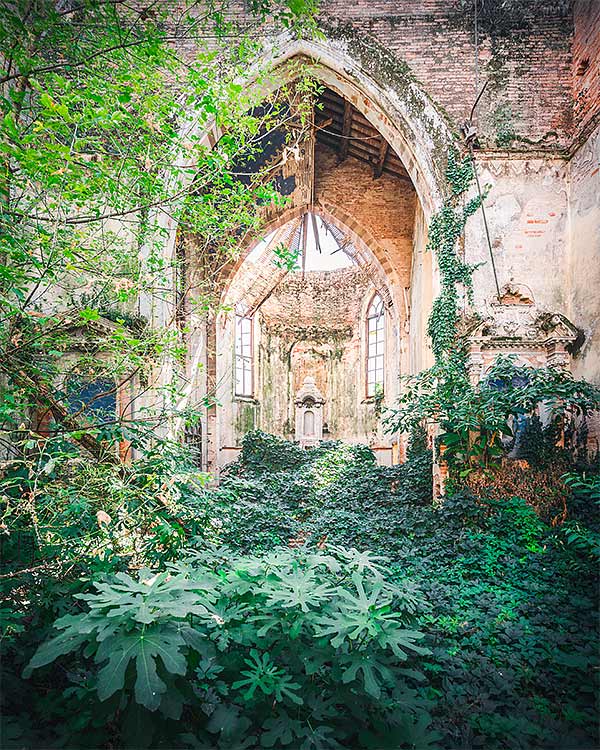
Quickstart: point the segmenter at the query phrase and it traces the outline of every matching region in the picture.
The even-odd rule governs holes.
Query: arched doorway
[[[265,86],[274,89],[298,75],[297,62],[310,63],[313,76],[325,86],[353,105],[383,137],[404,166],[416,191],[423,214],[423,226],[442,205],[445,181],[444,172],[448,148],[454,143],[454,137],[442,113],[417,83],[408,66],[376,44],[362,45],[358,39],[344,39],[344,31],[339,29],[334,36],[325,34],[322,39],[294,39],[287,32],[266,44],[263,57],[256,65],[262,70],[267,62],[273,72]],[[178,227],[172,212],[164,208],[150,212],[148,239],[140,251],[140,259],[152,253],[156,238],[160,236],[164,261],[167,266],[175,254]],[[193,139],[210,149],[223,135],[214,124],[206,126],[196,117],[193,106],[184,112],[180,134],[181,142]],[[167,295],[139,299],[139,312],[156,325],[169,325],[172,318],[173,300]],[[191,184],[194,175],[189,169],[177,176],[176,188],[177,201],[184,201],[186,184]],[[189,161],[186,150],[172,155],[171,162],[179,167]],[[433,282],[436,286],[436,268],[432,263]],[[252,73],[243,85],[252,85]]]

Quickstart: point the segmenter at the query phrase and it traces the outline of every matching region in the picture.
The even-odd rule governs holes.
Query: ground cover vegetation
[[[418,438],[407,464],[381,468],[368,447],[328,443],[307,452],[282,439],[257,432],[246,435],[242,454],[216,488],[201,485],[179,456],[173,509],[179,521],[160,519],[152,527],[137,531],[140,547],[123,545],[134,533],[115,518],[94,531],[93,516],[79,526],[57,525],[52,554],[70,559],[73,570],[24,571],[17,581],[5,581],[3,620],[4,739],[10,746],[131,747],[495,747],[502,748],[591,747],[595,741],[597,660],[596,584],[600,533],[597,473],[568,475],[568,520],[558,526],[544,520],[522,498],[491,499],[457,491],[440,506],[431,504],[431,454]],[[45,491],[57,506],[55,490],[64,480],[49,474]],[[88,551],[75,567],[74,548]],[[25,527],[20,534],[22,545],[34,531]]]
[[[579,748],[593,747],[597,740],[596,700],[597,690],[597,569],[599,546],[598,475],[593,463],[583,475],[573,470],[563,478],[568,514],[566,522],[553,525],[553,514],[516,496],[490,497],[458,489],[439,506],[431,504],[431,456],[417,432],[408,462],[394,467],[377,466],[373,453],[366,447],[326,443],[307,452],[272,436],[252,432],[246,437],[242,454],[216,492],[207,493],[205,534],[215,543],[236,541],[245,549],[270,549],[290,538],[326,551],[339,545],[384,556],[391,579],[411,588],[421,603],[412,626],[426,637],[419,643],[431,651],[417,660],[414,689],[425,702],[419,709],[424,734],[413,738],[416,747]],[[549,460],[546,444],[530,451],[531,462]],[[554,460],[561,459],[563,449],[554,447]],[[357,746],[387,747],[382,738],[378,744]],[[230,512],[240,504],[244,514]]]
[[[242,454],[215,486],[194,466],[193,457],[167,427],[199,418],[179,405],[187,385],[179,372],[187,331],[177,312],[153,326],[152,314],[176,276],[182,300],[187,292],[179,254],[164,256],[165,217],[193,232],[214,276],[259,226],[260,206],[279,199],[271,181],[271,164],[259,162],[265,134],[283,128],[292,147],[302,139],[317,87],[307,71],[298,71],[299,84],[264,100],[273,71],[259,68],[259,26],[264,20],[295,33],[316,33],[312,1],[252,2],[256,23],[241,30],[226,19],[227,2],[173,11],[104,2],[40,2],[2,4],[2,124],[0,359],[2,465],[0,607],[2,662],[0,745],[7,748],[75,747],[288,748],[586,748],[595,744],[594,681],[598,674],[595,612],[600,490],[597,471],[580,437],[587,413],[598,405],[597,390],[556,371],[523,370],[507,360],[480,386],[470,385],[460,338],[459,301],[468,292],[471,270],[456,257],[456,240],[481,199],[469,200],[473,162],[448,155],[448,201],[429,229],[430,242],[442,272],[442,292],[429,324],[437,364],[407,384],[402,403],[383,415],[390,430],[411,432],[409,460],[401,466],[379,467],[368,447],[325,443],[310,451],[257,431],[245,436]],[[444,503],[432,505],[432,462],[423,426],[442,426],[433,450],[451,465],[451,480]],[[505,460],[516,419],[527,418],[527,468],[518,480]],[[211,149],[180,118],[191,103],[199,126],[215,125],[223,135]],[[115,417],[114,400],[129,388],[153,395],[132,418],[126,400]],[[209,284],[192,299],[197,311],[215,313],[214,291]],[[192,65],[177,50],[209,38]],[[156,383],[157,364],[176,375]],[[239,83],[253,65],[256,87]],[[500,491],[487,480],[506,472]],[[536,416],[541,404],[552,416],[542,423]]]

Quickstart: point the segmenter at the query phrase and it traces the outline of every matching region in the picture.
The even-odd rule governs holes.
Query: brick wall
[[[317,148],[315,163],[316,201],[343,209],[344,213],[372,236],[387,255],[389,265],[397,274],[399,285],[406,287],[410,286],[412,243],[417,200],[415,191],[410,182],[385,173],[379,179],[374,179],[372,170],[366,164],[351,157],[338,164],[336,152],[320,144]]]
[[[571,63],[572,15],[568,2],[535,0],[504,3],[479,1],[478,18],[479,55],[478,60],[481,84],[489,77],[490,85],[479,106],[479,123],[492,146],[497,125],[491,121],[495,118],[509,116],[518,135],[536,143],[519,142],[519,147],[565,145],[570,138],[572,125]],[[350,4],[344,0],[322,0],[323,16],[333,22],[332,17],[349,24],[358,36],[370,35],[408,64],[429,95],[446,111],[456,125],[468,116],[475,97],[475,30],[473,2],[464,0],[359,0]]]
[[[574,108],[574,133],[576,141],[583,139],[588,136],[591,129],[598,120],[600,112],[600,2],[596,0],[576,0],[574,7],[573,63],[572,76]]]
[[[407,64],[427,93],[446,114],[456,129],[468,116],[476,94],[476,59],[480,84],[489,79],[488,88],[478,107],[478,124],[486,147],[494,148],[498,130],[508,123],[518,136],[511,146],[520,150],[555,149],[569,147],[573,133],[573,54],[577,55],[573,40],[574,14],[572,0],[478,0],[478,52],[476,56],[474,0],[321,0],[320,22],[327,35],[344,37],[362,47],[363,66],[369,67],[369,49],[377,56],[376,47],[390,52]],[[575,0],[576,46],[592,46],[593,27],[589,23],[599,14],[599,0]],[[249,21],[247,0],[231,0],[228,11],[232,18],[243,23]],[[195,53],[194,43],[180,45],[181,56],[192,59]]]
[[[476,57],[474,1],[467,0],[322,0],[320,21],[326,33],[357,40],[366,49],[375,42],[407,63],[428,94],[447,114],[455,128],[468,117],[475,95],[475,67],[477,58],[480,84],[489,78],[490,83],[478,109],[479,126],[487,146],[494,147],[499,121],[509,119],[519,138],[513,145],[521,150],[550,149],[569,146],[573,130],[572,56],[573,32],[573,14],[570,0],[508,0],[478,0],[478,53]],[[243,0],[232,0],[230,14],[239,20],[247,19],[247,3]],[[577,3],[598,7],[598,0],[577,0]]]

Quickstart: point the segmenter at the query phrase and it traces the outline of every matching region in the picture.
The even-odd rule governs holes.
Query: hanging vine
[[[404,386],[396,408],[386,409],[383,424],[386,432],[409,432],[426,424],[439,426],[442,431],[437,441],[444,446],[444,458],[450,469],[452,479],[463,481],[474,471],[488,472],[497,469],[505,452],[502,439],[512,435],[511,425],[516,415],[532,415],[540,403],[552,404],[555,417],[562,417],[568,411],[584,416],[600,406],[600,390],[588,383],[574,380],[570,373],[559,370],[519,366],[509,358],[497,360],[484,382],[473,384],[469,376],[466,341],[461,337],[459,322],[460,314],[459,304],[464,295],[472,302],[473,289],[472,276],[478,265],[466,263],[459,255],[458,242],[468,219],[481,205],[483,199],[479,190],[476,198],[466,199],[466,194],[476,176],[471,155],[461,159],[456,151],[449,152],[446,174],[448,186],[447,197],[440,211],[433,216],[429,227],[428,250],[434,253],[440,273],[441,290],[433,305],[427,328],[436,360],[432,367],[404,378]]]

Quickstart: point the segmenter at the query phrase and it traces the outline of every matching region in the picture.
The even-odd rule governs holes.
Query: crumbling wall
[[[282,282],[260,310],[261,341],[258,364],[259,380],[258,397],[261,403],[260,425],[262,429],[292,438],[294,433],[294,397],[307,376],[312,376],[325,399],[323,418],[329,429],[328,437],[353,442],[373,442],[378,445],[384,439],[379,428],[374,400],[366,397],[365,322],[366,309],[373,292],[369,279],[361,268],[354,267],[337,271],[294,273]],[[386,384],[386,393],[394,390],[393,374],[397,367],[394,343],[394,317],[387,312],[388,338],[389,380]]]
[[[567,295],[565,281],[567,271],[568,221],[567,164],[563,159],[496,159],[477,154],[481,183],[489,188],[485,205],[498,280],[501,289],[506,283],[515,283],[527,287],[535,302],[543,309],[568,315]],[[481,212],[479,210],[467,223],[465,235],[466,260],[481,264],[474,274],[475,305],[482,315],[491,314],[490,304],[497,294]]]
[[[600,115],[600,2],[596,0],[574,0],[574,29],[572,55],[572,75],[574,118],[574,139],[577,146],[588,137],[596,124]]]
[[[569,251],[567,272],[565,282],[570,319],[581,329],[585,338],[579,351],[574,354],[573,367],[574,374],[600,384],[600,124],[600,3],[595,0],[575,0],[574,7],[573,70],[573,98],[575,125],[573,152],[568,167],[569,213]],[[597,415],[590,432],[600,439],[600,421]]]
[[[568,316],[582,331],[585,336],[581,350],[577,352],[573,362],[573,370],[576,375],[600,384],[600,126],[577,151],[569,164],[570,198],[569,202],[570,242],[567,273],[562,281],[564,285],[568,303]]]

